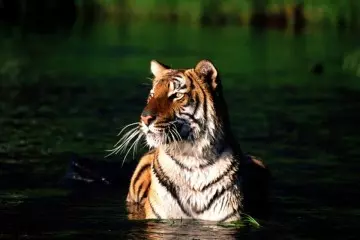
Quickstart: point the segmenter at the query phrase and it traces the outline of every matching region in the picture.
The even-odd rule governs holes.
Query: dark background
[[[192,1],[139,0],[135,1],[41,0],[0,0],[0,239],[78,239],[121,238],[128,239],[237,239],[358,239],[357,231],[360,214],[359,202],[360,138],[359,131],[360,90],[359,1],[332,1],[328,0],[306,1],[243,1],[237,0],[218,1],[212,0]],[[203,58],[211,59],[221,74],[233,124],[232,127],[245,152],[262,157],[272,171],[271,194],[271,215],[265,219],[257,219],[262,228],[226,228],[211,224],[129,221],[124,205],[130,174],[142,150],[133,157],[130,153],[122,167],[123,155],[103,158],[118,140],[117,134],[122,127],[138,120],[149,90],[150,60],[155,59],[177,68],[190,68]]]

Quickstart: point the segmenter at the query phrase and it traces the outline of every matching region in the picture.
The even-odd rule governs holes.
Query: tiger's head
[[[167,145],[183,143],[209,145],[215,139],[221,138],[223,134],[223,127],[222,127],[227,110],[223,100],[221,86],[217,70],[211,62],[207,60],[200,61],[194,68],[186,69],[173,69],[154,60],[151,63],[151,71],[153,75],[152,86],[147,101],[147,103],[140,116],[140,126],[141,132],[145,135],[147,144],[151,147],[157,147],[161,145]]]

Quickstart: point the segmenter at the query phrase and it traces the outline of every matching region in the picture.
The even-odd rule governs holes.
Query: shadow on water
[[[1,38],[0,75],[0,123],[2,130],[0,137],[0,238],[78,238],[171,239],[176,238],[190,239],[355,239],[359,214],[359,153],[360,133],[356,123],[360,120],[360,90],[357,78],[343,72],[341,66],[345,53],[355,49],[358,44],[353,36],[341,35],[331,30],[292,35],[271,31],[263,31],[233,27],[214,27],[200,28],[192,26],[140,22],[122,26],[97,22],[85,29],[77,26],[65,37],[60,34],[41,35],[30,34],[23,38],[9,34]],[[221,73],[224,84],[225,96],[229,104],[232,126],[236,136],[240,139],[243,150],[264,159],[272,171],[271,216],[267,219],[257,219],[262,227],[258,229],[244,227],[239,229],[198,222],[160,222],[128,221],[124,203],[129,176],[136,163],[128,158],[122,168],[123,155],[104,160],[105,150],[111,148],[116,141],[116,134],[123,125],[137,121],[148,91],[149,60],[158,59],[175,67],[191,67],[201,58],[212,58]],[[311,73],[311,67],[320,61],[323,67],[322,74]],[[68,152],[76,153],[74,162],[74,155],[64,154]],[[138,152],[133,159],[140,157]]]

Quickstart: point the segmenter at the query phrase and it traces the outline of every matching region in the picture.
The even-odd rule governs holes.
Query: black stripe
[[[208,162],[204,164],[202,164],[194,168],[203,169],[213,165],[218,161],[220,160],[220,157],[219,156],[224,152],[225,148],[226,147],[221,147],[220,149],[219,147],[219,152],[204,155],[203,157],[208,160]],[[188,171],[192,171],[194,169],[187,166],[180,161],[173,155],[170,153],[166,151],[166,153],[180,168],[188,170]],[[237,171],[237,165],[234,165],[234,161],[226,170],[223,175],[219,176],[218,178],[213,181],[215,181],[214,183],[218,182],[220,179],[220,178],[224,177],[234,166],[234,171]],[[204,151],[206,152],[211,151],[211,149],[207,150]],[[207,188],[207,186],[204,187]]]
[[[187,89],[187,85],[185,85],[187,84],[183,85],[177,90],[182,90]]]
[[[179,114],[181,118],[181,115],[184,115],[188,117],[194,122],[200,126],[201,126],[200,123],[200,121],[198,120],[192,115],[191,114],[180,111]]]
[[[199,84],[198,87],[203,96],[203,107],[204,115],[203,113],[204,117],[204,121],[206,124],[207,120],[207,103],[205,91],[203,89]],[[198,111],[194,112],[194,115],[198,114],[197,113],[197,112]],[[199,101],[200,103],[200,98]],[[199,106],[198,109],[200,108]]]
[[[196,94],[195,97],[195,103],[194,110],[194,114],[195,116],[197,112],[200,105],[200,100],[198,94]]]
[[[174,76],[172,80],[173,80],[174,90],[175,90],[179,89],[181,85],[181,81],[176,78],[184,79],[183,78],[182,76],[177,74],[177,75]]]
[[[190,105],[190,101],[187,102],[187,103],[179,107],[181,108],[179,109],[186,110],[184,109]]]
[[[162,129],[167,127],[171,124],[168,123],[168,121],[163,121],[165,122],[156,123],[156,128],[162,128]]]
[[[177,81],[174,77],[173,82],[173,90],[176,90],[178,88],[179,84],[178,79]]]
[[[226,187],[221,189],[221,191],[216,191],[216,193],[215,193],[207,204],[206,206],[199,210],[195,209],[193,211],[198,214],[202,214],[203,213],[211,207],[214,203],[217,200],[225,194],[229,189],[233,187],[233,186],[232,182],[230,185]]]
[[[206,123],[208,119],[207,118],[207,96],[202,87],[200,85],[199,87],[203,95],[203,100],[204,98],[203,104],[204,118],[204,122]]]
[[[184,109],[189,106],[191,105],[198,104],[198,101],[197,101],[191,98],[193,97],[189,96],[188,99],[187,103],[180,107],[183,109]]]
[[[141,197],[140,195],[141,191],[140,191],[143,186],[143,183],[141,183],[138,189],[140,190],[137,192],[137,196],[138,202],[141,202],[141,200],[147,197],[150,186],[150,184],[148,184],[148,185],[144,191],[143,195]]]
[[[190,92],[193,88],[194,86],[193,81],[196,81],[192,79],[192,76],[187,76],[190,81],[189,80],[190,83],[188,87],[189,91]]]
[[[154,207],[151,202],[149,198],[148,202],[149,200],[149,204],[152,211],[156,217],[157,219],[161,219],[161,216],[155,211]]]
[[[150,155],[154,153],[155,153],[156,149],[151,149],[151,150],[146,153],[145,153],[143,157]]]
[[[177,164],[180,168],[185,169],[191,172],[195,169],[203,169],[215,164],[215,163],[221,159],[217,157],[222,153],[216,154],[216,157],[212,158],[208,157],[207,159],[212,159],[207,162],[207,163],[199,165],[199,166],[192,168],[189,167],[184,164],[172,155],[171,153],[167,152],[165,153],[173,160],[175,164]],[[219,181],[221,179],[217,179],[223,177],[231,170],[232,166],[233,165],[230,165],[229,169],[227,169],[225,173],[213,181],[217,180],[215,183]],[[207,184],[205,187],[206,190],[207,186]],[[208,184],[212,184],[214,183],[210,183]],[[235,168],[234,170],[236,170]],[[201,189],[200,191],[202,191]]]
[[[230,218],[237,214],[238,212],[239,211],[235,210],[234,211],[227,215],[223,218],[218,221],[218,223],[224,222],[228,220]]]
[[[141,202],[140,199],[140,191],[143,185],[143,182],[142,182],[139,187],[139,189],[138,187],[139,191],[137,191],[137,202]]]
[[[140,178],[144,171],[145,171],[152,166],[150,165],[152,164],[146,163],[148,164],[143,165],[138,172],[138,173],[135,178],[133,184],[133,190],[135,193],[135,186],[137,182]]]
[[[194,82],[200,90],[201,94],[202,93],[204,101],[203,102],[204,119],[205,124],[207,121],[207,96],[204,90],[201,85],[202,84],[199,84],[195,79]],[[196,112],[194,112],[194,115],[196,115]]]
[[[154,163],[153,168],[152,168],[156,178],[157,178],[162,186],[164,186],[171,195],[177,202],[183,213],[189,217],[191,217],[191,215],[185,208],[179,198],[177,191],[176,186],[165,174],[158,161],[158,158],[155,159],[156,165]]]
[[[180,81],[175,78],[178,78],[183,79],[183,76],[180,74],[175,74],[174,77],[175,80],[178,81]]]
[[[175,163],[176,164],[180,167],[180,168],[185,169],[191,172],[192,170],[192,169],[186,166],[178,160],[177,159],[173,157],[168,154]]]
[[[235,165],[232,163],[225,171],[225,172],[212,181],[206,185],[199,191],[203,191],[207,189],[213,185],[217,183],[230,173],[231,170],[234,170],[233,176],[234,175],[236,174],[236,165]]]

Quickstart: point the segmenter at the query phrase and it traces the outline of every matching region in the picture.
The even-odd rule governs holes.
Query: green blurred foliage
[[[221,1],[215,0],[202,0],[194,1],[188,0],[180,1],[174,0],[170,1],[158,0],[139,0],[135,1],[125,0],[93,0],[92,2],[108,13],[118,13],[119,11],[126,12],[131,16],[143,18],[154,17],[170,18],[175,16],[183,21],[188,21],[197,22],[204,17],[215,20],[221,16],[231,21],[246,21],[253,12],[264,12],[264,14],[277,13],[280,11],[284,11],[288,13],[288,17],[292,18],[291,14],[298,3],[303,3],[303,9],[306,20],[312,23],[360,25],[358,14],[360,10],[360,1],[354,0],[341,1],[333,0],[305,0],[301,1],[293,0],[225,0]],[[78,0],[77,3],[80,8],[84,5],[88,5],[90,1]],[[111,17],[120,17],[115,15]]]
[[[261,14],[266,16],[266,22],[277,21],[280,15],[286,16],[286,25],[292,25],[297,22],[300,14],[309,24],[335,25],[355,27],[360,25],[360,18],[358,17],[360,9],[360,1],[356,0],[346,0],[341,1],[335,0],[224,0],[220,1],[216,0],[173,0],[169,1],[163,0],[70,0],[63,1],[57,0],[51,0],[47,1],[41,0],[32,1],[26,0],[1,0],[10,3],[10,2],[17,3],[10,5],[15,9],[13,15],[16,15],[19,21],[26,21],[28,17],[34,17],[42,16],[46,18],[54,18],[54,12],[59,11],[63,14],[59,18],[67,19],[70,15],[66,12],[68,7],[70,11],[74,11],[72,6],[76,4],[77,17],[84,18],[104,17],[122,21],[132,19],[157,19],[198,23],[225,23],[248,24],[254,13]]]

